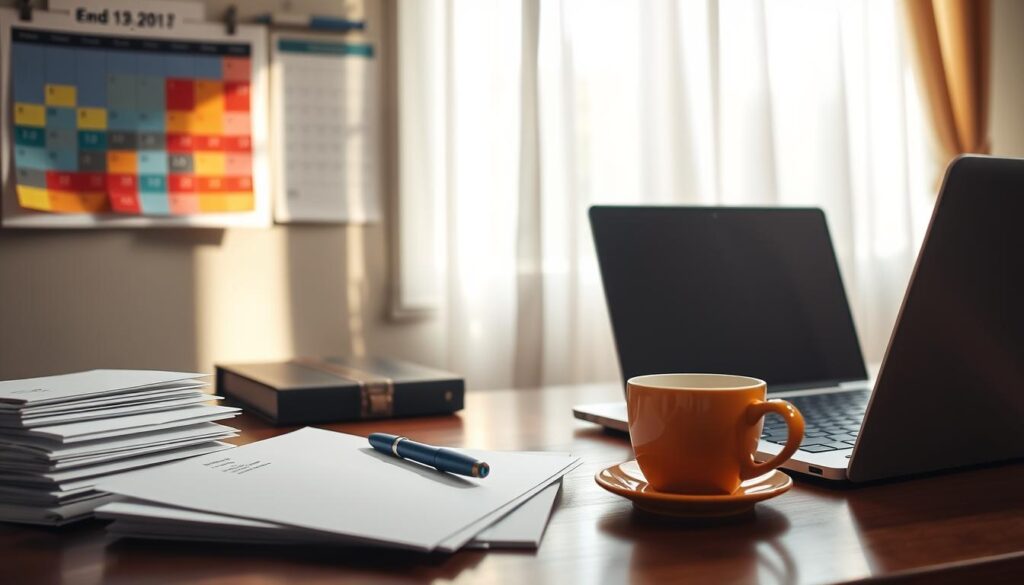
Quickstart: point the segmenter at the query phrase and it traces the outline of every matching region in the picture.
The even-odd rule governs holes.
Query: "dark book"
[[[249,409],[279,425],[335,422],[397,417],[450,414],[463,409],[464,381],[458,375],[394,359],[378,357],[323,357],[319,358],[302,358],[281,362],[216,365],[216,384],[219,393],[248,405]]]

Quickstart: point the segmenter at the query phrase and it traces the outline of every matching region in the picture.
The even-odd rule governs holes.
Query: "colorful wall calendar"
[[[11,212],[24,223],[52,224],[41,217],[90,217],[89,223],[135,219],[130,225],[235,225],[270,223],[267,178],[257,161],[266,108],[261,99],[261,68],[253,65],[265,59],[265,47],[257,54],[251,39],[229,37],[216,25],[194,25],[170,38],[152,34],[111,34],[94,32],[82,26],[48,27],[37,17],[31,25],[14,20],[0,30],[9,60],[4,83],[11,113],[9,137],[13,151],[13,171],[6,174],[5,185],[13,185],[17,210],[5,192],[4,223],[13,225]]]

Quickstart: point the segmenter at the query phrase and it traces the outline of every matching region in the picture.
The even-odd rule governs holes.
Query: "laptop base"
[[[848,481],[847,470],[853,447],[846,449],[839,449],[823,453],[812,453],[800,451],[780,467],[789,471],[829,480]],[[604,428],[628,434],[628,424],[625,401],[596,403],[574,406],[573,411],[575,418],[598,424]],[[783,446],[766,440],[761,440],[754,458],[762,461],[770,458],[781,450]]]

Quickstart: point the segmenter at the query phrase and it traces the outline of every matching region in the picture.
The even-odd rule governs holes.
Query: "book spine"
[[[292,389],[280,392],[278,424],[285,425],[351,421],[360,419],[361,399],[359,388],[355,383],[343,386],[324,387],[301,389]]]
[[[462,380],[440,380],[431,382],[395,383],[391,406],[385,409],[366,406],[374,401],[374,396],[366,393],[367,388],[356,385],[351,386],[293,390],[280,393],[277,423],[281,425],[303,424],[323,422],[338,422],[449,414],[464,408],[464,385]]]
[[[464,382],[460,379],[450,379],[424,382],[408,383],[395,383],[393,416],[399,417],[428,415],[435,414],[449,414],[461,410],[464,406]]]
[[[247,410],[259,414],[279,426],[318,423],[337,422],[451,414],[464,408],[464,382],[458,378],[387,384],[359,384],[352,382],[331,386],[276,389],[237,373],[217,367],[217,386],[220,392],[243,403]]]

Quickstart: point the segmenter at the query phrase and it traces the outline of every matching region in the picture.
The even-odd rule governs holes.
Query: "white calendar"
[[[381,214],[379,180],[380,117],[377,63],[373,45],[361,42],[351,42],[335,35],[276,33],[271,36],[272,73],[273,153],[276,160],[275,219],[279,222],[367,223],[379,221]]]

